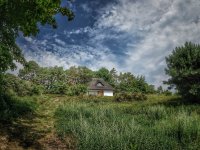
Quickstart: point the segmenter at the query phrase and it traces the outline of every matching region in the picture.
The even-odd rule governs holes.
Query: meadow
[[[113,150],[121,149],[125,150],[132,149],[157,149],[161,150],[180,149],[200,149],[200,106],[196,104],[183,103],[178,97],[174,97],[153,95],[148,96],[148,100],[143,102],[129,102],[117,103],[110,100],[99,101],[94,98],[94,100],[80,100],[78,101],[74,100],[68,101],[58,107],[55,112],[55,127],[58,135],[64,138],[69,135],[73,135],[77,145],[75,146],[79,149],[90,150],[98,149]]]
[[[9,123],[6,123],[10,128],[5,128],[5,122],[8,122],[8,119],[2,121],[2,117],[1,117],[0,131],[5,134],[0,134],[0,141],[2,136],[10,138],[12,137],[12,141],[6,140],[7,144],[11,146],[15,138],[15,146],[7,148],[30,149],[65,149],[96,150],[121,150],[148,149],[152,150],[190,149],[200,149],[200,105],[198,104],[184,102],[182,99],[176,96],[152,95],[148,95],[148,99],[144,101],[122,102],[115,102],[113,98],[103,97],[89,97],[85,96],[73,97],[58,95],[43,95],[41,96],[34,96],[17,99],[10,107],[9,113],[2,113],[0,110],[1,116],[8,118],[12,118]],[[19,109],[22,107],[27,109]]]

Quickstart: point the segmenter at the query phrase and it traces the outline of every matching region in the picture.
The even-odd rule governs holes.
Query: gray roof
[[[89,82],[88,87],[89,90],[113,90],[113,87],[106,82],[102,79],[97,78],[93,78],[91,82]],[[102,86],[98,86],[97,84],[99,83],[103,85]]]

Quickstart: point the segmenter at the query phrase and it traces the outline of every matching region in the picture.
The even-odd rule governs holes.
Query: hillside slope
[[[147,101],[127,102],[119,103],[113,101],[113,98],[95,97],[71,97],[56,95],[42,95],[44,96],[19,98],[21,102],[27,101],[31,102],[31,106],[35,105],[33,111],[26,112],[23,116],[18,116],[10,121],[5,121],[0,123],[0,149],[46,149],[50,150],[57,149],[156,149],[200,149],[200,105],[198,104],[183,103],[178,97],[157,95],[149,95]],[[19,102],[17,106],[21,105]]]

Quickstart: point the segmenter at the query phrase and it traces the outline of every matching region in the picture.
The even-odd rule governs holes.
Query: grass
[[[117,103],[110,100],[98,101],[96,99],[90,100],[90,98],[81,98],[85,100],[67,100],[55,110],[55,126],[57,132],[63,139],[71,134],[76,139],[77,143],[76,147],[79,149],[95,150],[93,149],[111,149],[115,150],[120,149],[182,149],[200,149],[200,106],[197,104],[184,104],[175,97],[158,96],[152,95],[144,102],[122,103]]]
[[[175,96],[149,95],[147,101],[131,102],[114,102],[112,97],[89,97],[85,96],[77,97],[69,97],[62,95],[41,95],[43,96],[22,97],[24,98],[12,97],[8,97],[6,104],[2,104],[3,108],[9,108],[0,110],[0,146],[7,146],[7,149],[79,149],[83,150],[98,149],[106,149],[112,150],[125,149],[164,149],[168,150],[173,149],[200,149],[200,104],[195,104],[187,103]],[[9,120],[10,123],[5,124],[5,120]],[[6,141],[8,144],[1,144]],[[2,137],[6,140],[1,141]]]
[[[3,95],[0,100],[0,118],[0,122],[11,122],[16,119],[19,118],[21,118],[27,116],[32,116],[35,111],[37,107],[37,105],[35,101],[34,100],[30,100],[30,98],[22,98],[24,99],[15,96]]]
[[[27,149],[31,150],[40,149],[66,149],[67,144],[61,141],[59,137],[55,134],[54,125],[54,112],[58,105],[60,105],[63,101],[61,97],[53,95],[45,95],[41,96],[30,96],[22,97],[8,96],[4,97],[4,101],[0,101],[0,106],[1,104],[0,111],[0,149],[20,149],[18,150]]]

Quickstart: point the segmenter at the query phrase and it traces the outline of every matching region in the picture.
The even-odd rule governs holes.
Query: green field
[[[29,98],[31,102],[27,103],[27,107],[31,104],[34,117],[30,118],[24,117],[15,117],[13,123],[23,126],[22,135],[25,128],[29,129],[32,134],[25,133],[21,141],[22,142],[31,141],[35,141],[26,146],[30,148],[35,149],[43,146],[45,141],[52,140],[52,133],[54,138],[54,143],[49,146],[56,148],[60,142],[64,145],[62,149],[83,149],[87,150],[102,149],[106,150],[111,149],[115,150],[120,149],[161,149],[165,150],[170,149],[200,149],[200,104],[195,104],[185,103],[179,98],[175,96],[149,95],[147,101],[125,102],[114,102],[112,98],[96,97],[70,97],[54,95],[45,95],[38,97],[26,97],[19,101],[27,101]],[[34,130],[29,128],[30,126],[34,126]],[[23,111],[29,111],[28,109]]]
[[[118,103],[107,100],[103,102],[99,101],[97,102],[89,101],[91,102],[78,101],[80,102],[73,101],[67,102],[63,105],[58,107],[55,114],[56,120],[56,128],[59,135],[63,137],[71,133],[77,140],[77,147],[80,149],[114,149],[112,150],[121,149],[164,149],[162,150],[171,149],[200,149],[200,107],[197,105],[186,105],[181,104],[175,99],[171,101],[167,97],[149,96],[149,100],[144,102],[122,103]]]

